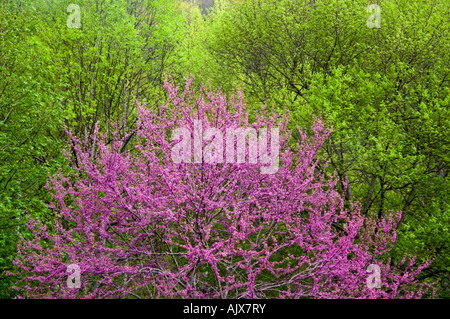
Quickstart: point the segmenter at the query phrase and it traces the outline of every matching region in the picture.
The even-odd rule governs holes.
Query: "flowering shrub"
[[[55,224],[46,226],[32,219],[29,226],[36,238],[21,241],[16,265],[24,276],[21,286],[23,297],[56,298],[100,298],[132,296],[148,298],[420,298],[432,286],[418,281],[414,277],[429,264],[414,267],[414,257],[395,268],[382,258],[396,239],[395,226],[400,216],[393,213],[382,220],[361,215],[358,203],[345,204],[336,187],[337,178],[323,175],[317,168],[316,153],[331,132],[318,120],[314,123],[312,137],[300,131],[301,140],[295,148],[288,147],[287,117],[278,118],[263,110],[254,123],[250,124],[240,96],[228,100],[220,94],[202,90],[196,97],[189,80],[183,93],[167,81],[165,85],[169,100],[157,113],[140,106],[136,134],[136,146],[130,151],[122,152],[124,139],[115,138],[111,144],[96,131],[89,145],[69,134],[75,145],[74,176],[57,175],[49,180],[48,187],[54,198],[52,208],[57,211]],[[261,174],[262,162],[226,163],[174,163],[170,153],[181,139],[171,139],[171,132],[180,127],[188,128],[193,135],[194,121],[201,121],[203,128],[215,127],[223,131],[228,128],[253,127],[258,132],[263,128],[279,127],[280,134],[280,167],[275,174]],[[77,264],[80,270],[80,288],[68,288],[66,268],[70,264]],[[381,288],[369,288],[367,266],[379,265]],[[202,147],[206,147],[212,140],[204,140]],[[96,152],[91,152],[95,140]]]

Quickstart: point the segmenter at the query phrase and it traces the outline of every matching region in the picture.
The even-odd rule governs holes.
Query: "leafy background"
[[[136,120],[135,99],[146,102],[149,107],[158,108],[158,101],[166,96],[162,84],[167,77],[182,86],[186,77],[194,77],[197,87],[203,82],[228,94],[242,89],[254,117],[263,105],[290,114],[292,127],[308,128],[314,116],[321,115],[334,130],[320,154],[321,165],[330,160],[327,172],[337,171],[341,182],[349,185],[345,194],[347,200],[360,201],[365,213],[374,212],[381,217],[391,209],[403,211],[404,215],[398,226],[399,235],[391,255],[393,264],[399,263],[405,254],[416,254],[419,260],[434,259],[430,267],[423,272],[421,280],[437,281],[439,298],[450,297],[449,228],[449,157],[450,5],[448,1],[364,0],[242,0],[238,1],[110,0],[2,0],[0,7],[0,298],[13,298],[16,292],[10,288],[18,278],[6,276],[6,271],[12,270],[19,237],[29,236],[25,223],[30,216],[52,223],[53,213],[48,207],[50,196],[44,187],[48,176],[58,171],[71,169],[60,150],[70,146],[63,127],[69,128],[84,140],[92,135],[95,123],[99,123],[101,131],[111,135],[113,123],[119,122],[122,136],[133,130]],[[369,15],[366,8],[371,2],[381,6],[381,28],[367,28],[366,21]],[[75,3],[81,7],[81,29],[67,27],[67,5]],[[293,130],[292,143],[300,137]],[[125,147],[131,147],[134,142],[132,137]]]

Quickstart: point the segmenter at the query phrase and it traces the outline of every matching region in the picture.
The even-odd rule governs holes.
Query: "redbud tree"
[[[82,141],[68,132],[74,148],[68,154],[75,171],[50,177],[47,186],[53,197],[52,209],[57,213],[52,225],[30,219],[29,227],[34,237],[22,240],[18,248],[19,256],[15,263],[24,279],[17,285],[22,297],[31,298],[349,298],[420,298],[434,287],[430,284],[418,282],[416,276],[429,264],[415,265],[414,258],[405,259],[395,268],[385,256],[396,240],[396,224],[401,215],[392,213],[382,219],[361,215],[359,203],[346,203],[338,190],[336,176],[328,176],[317,168],[316,153],[331,132],[318,118],[309,133],[300,130],[301,139],[295,146],[289,147],[288,117],[279,117],[263,109],[252,124],[244,106],[242,93],[230,98],[202,87],[197,94],[192,87],[192,81],[188,81],[182,92],[169,81],[164,84],[169,97],[154,111],[138,103],[138,120],[132,149],[124,151],[124,145],[131,137],[119,138],[117,133],[111,141],[97,130],[89,141]],[[172,150],[182,141],[171,134],[178,128],[186,128],[194,136],[194,121],[201,122],[203,130],[214,127],[224,132],[229,128],[250,127],[257,131],[277,127],[279,131],[279,168],[274,174],[261,174],[263,164],[259,159],[256,163],[248,161],[250,149],[245,148],[245,162],[173,161]],[[80,270],[80,288],[69,287],[67,267],[72,264],[78,265]],[[205,148],[217,137],[209,137],[200,147]],[[265,137],[268,146],[273,138],[269,134]],[[368,267],[380,272],[367,273]],[[263,151],[259,146],[258,158]]]

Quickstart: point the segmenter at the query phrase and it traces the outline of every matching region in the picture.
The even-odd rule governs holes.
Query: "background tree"
[[[50,5],[45,17],[48,29],[42,40],[51,49],[55,59],[55,63],[61,70],[63,85],[61,89],[66,95],[63,104],[70,117],[70,126],[76,126],[76,133],[80,132],[85,140],[92,133],[97,122],[109,132],[111,123],[121,119],[121,134],[124,135],[135,124],[136,116],[132,101],[137,97],[150,101],[161,92],[165,71],[173,62],[171,55],[181,34],[177,29],[181,27],[182,20],[176,15],[174,1],[134,1],[130,0],[114,1],[82,0],[77,3],[81,9],[81,28],[68,28],[66,24],[69,15],[65,12],[71,1],[59,1]]]
[[[60,96],[57,89],[59,80],[52,66],[51,56],[46,48],[39,45],[38,37],[42,27],[36,16],[35,8],[28,2],[3,1],[0,5],[0,155],[0,298],[10,298],[15,294],[9,287],[13,285],[13,278],[6,277],[5,272],[12,269],[11,258],[15,258],[18,237],[24,221],[28,221],[28,214],[48,221],[49,210],[44,202],[50,199],[48,191],[44,188],[48,174],[56,171],[64,162],[59,150],[65,139],[60,135],[63,117],[63,110],[60,104]]]

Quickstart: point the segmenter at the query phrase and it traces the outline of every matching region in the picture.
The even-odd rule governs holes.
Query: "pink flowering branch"
[[[97,150],[94,154],[90,146],[68,133],[73,143],[78,165],[71,176],[58,175],[49,179],[48,187],[54,198],[52,206],[58,213],[54,224],[45,226],[31,219],[29,226],[35,237],[30,240],[22,240],[18,248],[19,256],[15,263],[25,277],[20,284],[24,297],[43,298],[113,298],[130,296],[145,298],[420,298],[433,286],[416,280],[416,276],[430,264],[416,266],[412,257],[407,265],[404,259],[398,270],[382,257],[391,249],[396,237],[395,226],[400,214],[392,214],[381,220],[362,216],[358,203],[350,203],[349,208],[344,208],[344,197],[337,191],[335,175],[328,179],[318,171],[316,154],[331,132],[317,119],[312,127],[313,137],[300,130],[301,140],[294,149],[288,146],[287,117],[279,118],[263,110],[254,123],[250,123],[241,96],[229,99],[219,93],[207,92],[204,86],[198,95],[191,87],[192,81],[188,81],[183,92],[166,81],[168,100],[156,113],[140,105],[135,148],[122,153],[123,139],[114,138],[111,144],[96,131],[89,144],[95,139]],[[251,127],[260,132],[262,128],[280,128],[280,167],[275,174],[261,174],[262,163],[205,163],[175,163],[171,157],[171,150],[180,140],[171,140],[170,135],[176,128],[187,128],[193,137],[195,121],[200,121],[204,130],[211,127],[224,131],[228,128]],[[380,266],[381,288],[368,288],[366,268],[372,264]],[[80,288],[67,288],[68,264],[77,264],[80,268]],[[206,147],[210,141],[203,141],[202,148]],[[249,148],[244,155],[249,159]],[[192,146],[192,155],[197,150]]]

